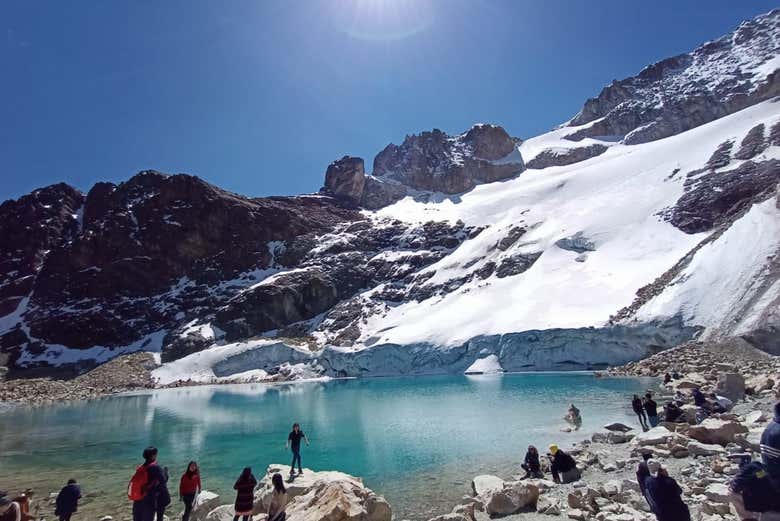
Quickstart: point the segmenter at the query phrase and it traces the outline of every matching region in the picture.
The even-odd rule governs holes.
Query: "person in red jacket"
[[[191,461],[188,465],[186,471],[182,476],[180,481],[179,492],[181,499],[184,503],[185,509],[182,517],[182,521],[188,521],[194,505],[197,495],[202,491],[198,465],[195,461]]]

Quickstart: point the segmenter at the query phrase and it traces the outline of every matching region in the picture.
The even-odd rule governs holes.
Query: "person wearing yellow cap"
[[[551,444],[549,447],[551,458],[551,471],[553,479],[556,483],[570,483],[578,480],[582,477],[574,459],[568,454],[562,450],[555,444]]]

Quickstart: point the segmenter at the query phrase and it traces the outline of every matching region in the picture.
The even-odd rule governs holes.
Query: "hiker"
[[[729,500],[734,506],[739,518],[743,520],[759,520],[761,512],[776,511],[780,505],[775,498],[777,494],[771,481],[761,462],[751,460],[750,454],[745,453],[730,455],[729,459],[739,458],[739,471],[729,484]]]
[[[692,391],[692,395],[694,400],[694,404],[698,407],[702,407],[706,406],[706,399],[705,397],[699,388],[694,388]]]
[[[60,491],[56,499],[55,513],[59,518],[60,521],[70,521],[72,514],[76,512],[78,507],[78,500],[82,498],[81,490],[75,479],[69,479],[66,485]]]
[[[774,407],[774,418],[767,426],[762,434],[760,441],[760,447],[763,463],[766,471],[770,477],[776,490],[780,490],[780,402],[777,402]]]
[[[643,431],[649,430],[646,417],[645,412],[641,398],[635,394],[632,400],[632,408],[635,413],[638,417]]]
[[[681,497],[682,490],[676,481],[670,477],[657,460],[650,459],[647,463],[650,476],[645,479],[645,486],[646,498],[658,521],[690,521],[690,512]]]
[[[250,467],[245,467],[233,487],[237,492],[234,506],[235,510],[233,521],[238,521],[239,517],[243,515],[243,521],[249,521],[252,515],[254,500],[254,489],[258,482],[253,475]]]
[[[638,464],[636,472],[636,477],[642,496],[647,500],[646,492],[645,487],[645,480],[650,476],[650,472],[647,463],[652,457],[652,452],[647,452],[642,454],[642,461]]]
[[[521,466],[526,472],[525,476],[520,479],[526,479],[530,477],[537,478],[544,478],[541,469],[538,452],[534,445],[529,445],[523,462]]]
[[[733,402],[728,397],[718,395],[713,392],[709,394],[709,400],[710,406],[712,411],[718,413],[724,413],[730,410],[733,406]]]
[[[268,510],[267,521],[285,521],[286,517],[286,511],[285,511],[288,499],[281,474],[276,473],[272,477],[273,490],[270,503]]]
[[[669,384],[672,380],[672,376],[667,371],[664,376],[664,381],[663,379],[664,384]]]
[[[650,428],[654,428],[658,425],[659,421],[657,410],[657,404],[652,398],[652,394],[649,392],[647,392],[643,403],[643,407],[646,414],[648,423]]]
[[[165,510],[171,502],[171,497],[167,485],[169,478],[169,474],[168,467],[162,467],[162,476],[163,478],[158,487],[156,502],[156,521],[164,521]]]
[[[143,451],[144,463],[137,468],[128,486],[128,497],[133,503],[133,521],[154,521],[157,508],[157,503],[160,484],[165,480],[162,469],[157,463],[158,450],[151,445]]]
[[[21,507],[18,502],[10,500],[7,496],[7,492],[3,491],[0,491],[0,520],[5,521],[21,521],[22,516]]]
[[[551,444],[549,448],[552,462],[551,467],[551,471],[553,479],[556,483],[563,484],[574,482],[581,478],[581,474],[573,458],[562,450],[555,444]]]
[[[201,492],[202,488],[201,483],[198,465],[195,461],[190,461],[180,480],[179,491],[181,500],[184,504],[184,511],[182,517],[182,521],[188,521],[196,500],[197,495]]]
[[[567,414],[564,418],[564,420],[573,426],[575,431],[579,429],[582,425],[582,420],[579,409],[573,404],[570,404],[568,409]]]
[[[685,422],[685,420],[682,409],[673,401],[669,401],[664,405],[665,415],[665,421],[669,422],[680,423]]]
[[[300,453],[300,443],[302,438],[308,447],[309,441],[304,433],[300,428],[299,423],[294,423],[291,431],[288,436],[288,439],[285,445],[285,448],[290,447],[293,453],[293,457],[290,472],[290,476],[294,476],[294,468],[297,460],[298,468],[298,475],[303,475]]]

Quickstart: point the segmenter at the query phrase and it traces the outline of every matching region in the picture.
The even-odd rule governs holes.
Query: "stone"
[[[504,480],[494,475],[480,475],[473,478],[471,484],[472,490],[475,496],[481,497],[503,489],[504,485]]]
[[[113,517],[109,515],[105,515],[107,516],[102,516],[99,521],[113,521]]]
[[[537,512],[547,515],[553,515],[557,516],[561,514],[560,506],[557,501],[555,501],[547,496],[541,495],[537,502]]]
[[[766,422],[768,418],[764,412],[759,410],[755,410],[745,415],[745,423],[750,424],[755,424],[762,423]]]
[[[567,517],[576,521],[585,521],[586,517],[586,516],[585,512],[579,509],[571,509],[567,511]]]
[[[727,485],[718,483],[708,485],[705,489],[704,494],[707,496],[708,500],[718,503],[729,503],[729,488]]]
[[[752,394],[757,394],[767,390],[771,390],[775,385],[775,380],[767,375],[758,375],[748,379],[745,383],[745,392]]]
[[[191,513],[190,519],[193,521],[201,521],[206,519],[208,513],[212,511],[219,506],[220,500],[220,496],[217,494],[207,490],[202,490],[198,496],[195,504]]]
[[[340,159],[330,164],[326,170],[325,179],[325,183],[323,190],[337,197],[343,198],[354,204],[358,204],[362,198],[366,179],[363,158],[345,156]]]
[[[640,446],[653,446],[666,444],[672,438],[673,433],[664,427],[659,425],[645,432],[637,434],[631,442]]]
[[[234,514],[234,508],[232,504],[230,505],[222,505],[214,509],[207,514],[204,521],[232,521]]]
[[[737,373],[724,373],[719,375],[714,393],[724,396],[735,402],[743,399],[745,394],[745,380],[743,376]]]
[[[748,432],[748,428],[736,421],[707,418],[701,424],[690,427],[687,433],[689,437],[706,444],[717,444],[725,446],[727,444],[735,441],[734,435]]]
[[[622,423],[614,423],[608,424],[602,427],[609,431],[626,433],[634,429],[633,428]]]
[[[523,509],[535,507],[539,496],[539,489],[533,484],[521,481],[522,482],[511,482],[505,483],[502,490],[488,493],[486,498],[485,507],[486,512],[492,517],[513,514]]]

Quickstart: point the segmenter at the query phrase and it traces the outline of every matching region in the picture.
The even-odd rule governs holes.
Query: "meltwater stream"
[[[252,466],[259,479],[269,463],[289,463],[290,457],[284,446],[292,422],[300,422],[312,445],[302,449],[303,466],[317,470],[338,470],[362,477],[366,484],[389,500],[396,519],[425,519],[447,511],[468,491],[471,477],[484,472],[506,477],[520,472],[519,463],[529,442],[543,448],[553,441],[564,447],[613,420],[633,424],[629,397],[657,384],[651,379],[597,378],[587,373],[529,373],[498,376],[445,376],[364,379],[268,386],[259,384],[168,389],[57,406],[12,409],[0,412],[0,485],[4,488],[32,487],[41,493],[57,490],[69,477],[76,477],[89,494],[79,511],[89,516],[130,512],[125,496],[125,487],[145,445],[154,444],[160,449],[160,463],[171,468],[172,515],[178,515],[181,504],[176,501],[179,476],[191,458],[201,465],[204,488],[220,493],[225,503],[233,503],[232,483],[244,466]],[[583,430],[569,434],[560,432],[567,406],[572,401],[582,410]]]

